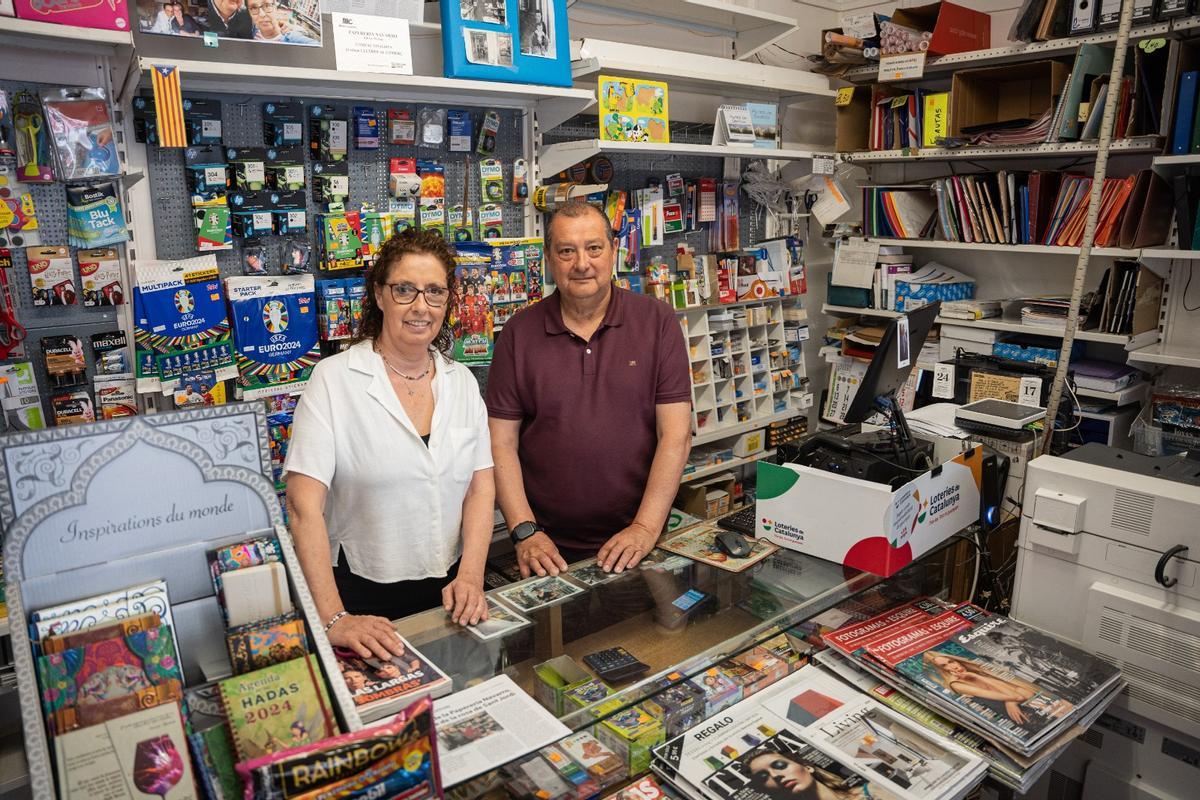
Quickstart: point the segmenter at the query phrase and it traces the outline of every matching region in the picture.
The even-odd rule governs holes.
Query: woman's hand
[[[364,658],[374,657],[384,661],[389,661],[395,656],[403,656],[405,651],[404,643],[390,621],[383,617],[362,615],[347,615],[336,621],[326,633],[331,645],[351,649]]]
[[[473,625],[487,619],[487,601],[482,589],[482,580],[473,580],[459,576],[442,590],[444,608],[456,624],[465,625]]]
[[[1024,724],[1028,718],[1021,708],[1019,703],[1012,701],[1007,701],[1005,705],[1006,712],[1012,721],[1018,724]]]

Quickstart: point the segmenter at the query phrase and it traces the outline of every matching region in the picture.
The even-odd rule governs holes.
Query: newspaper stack
[[[844,660],[822,655],[822,662],[849,677],[863,672],[878,681],[865,689],[875,697],[943,734],[950,725],[952,738],[986,759],[995,779],[1023,792],[1046,770],[1062,748],[1094,722],[1125,685],[1118,669],[1091,654],[1013,620],[965,603],[955,607],[927,598],[909,602],[870,619],[852,623],[822,637]],[[879,683],[896,691],[914,705],[892,697]],[[854,682],[862,687],[861,675]]]
[[[654,749],[651,769],[687,797],[705,800],[770,800],[779,797],[828,795],[916,800],[952,800],[963,797],[980,783],[988,770],[983,760],[959,745],[930,732],[817,667],[809,665]]]

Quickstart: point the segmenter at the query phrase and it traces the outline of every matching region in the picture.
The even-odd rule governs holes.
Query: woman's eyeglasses
[[[393,301],[398,304],[407,305],[413,303],[418,295],[423,295],[427,305],[431,307],[441,307],[447,302],[450,292],[448,288],[437,286],[430,286],[423,289],[419,289],[409,283],[401,283],[397,284],[387,284],[390,290]]]

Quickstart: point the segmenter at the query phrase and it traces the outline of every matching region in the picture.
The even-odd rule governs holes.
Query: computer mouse
[[[751,554],[752,548],[745,538],[741,535],[733,531],[723,531],[716,536],[716,543],[721,550],[731,557],[736,558],[744,558]]]

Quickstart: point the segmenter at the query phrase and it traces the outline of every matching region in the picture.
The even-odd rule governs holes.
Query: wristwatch
[[[544,528],[532,520],[518,523],[510,532],[510,537],[514,545],[519,543],[539,532],[544,532]]]

